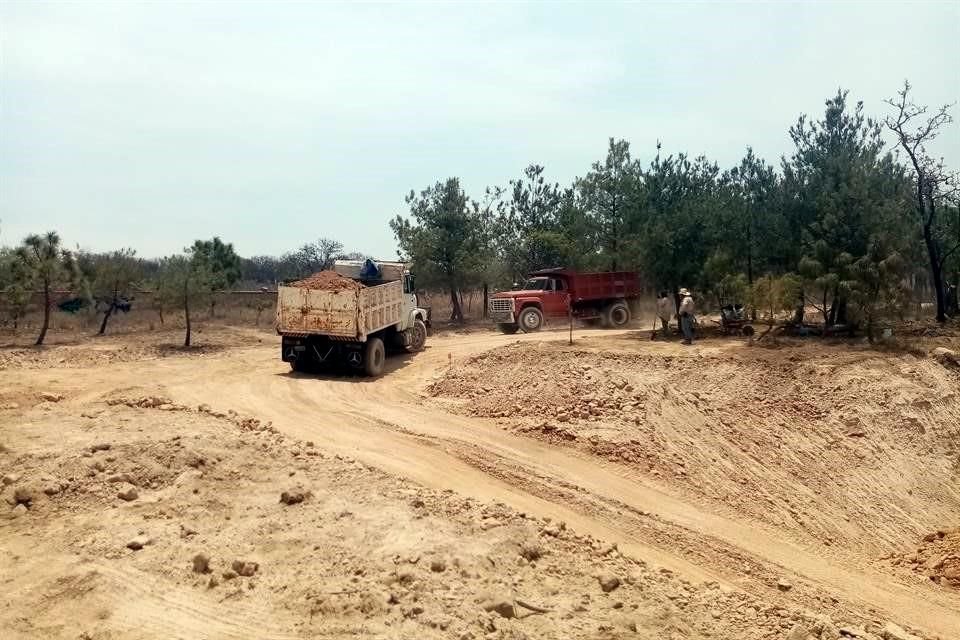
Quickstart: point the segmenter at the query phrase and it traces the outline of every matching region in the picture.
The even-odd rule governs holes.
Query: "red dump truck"
[[[636,272],[607,272],[581,273],[565,269],[547,269],[533,272],[520,290],[500,292],[493,295],[489,301],[489,315],[503,333],[512,334],[521,329],[525,332],[539,331],[548,318],[568,318],[569,314],[590,324],[597,324],[607,327],[623,327],[630,321],[634,304],[641,294],[639,276]]]

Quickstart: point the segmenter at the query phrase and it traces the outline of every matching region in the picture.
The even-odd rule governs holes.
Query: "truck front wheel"
[[[406,348],[407,351],[411,353],[417,352],[423,350],[425,346],[427,335],[427,329],[425,323],[418,318],[414,322],[413,326],[409,329],[410,333],[410,342]]]
[[[607,326],[613,328],[619,328],[625,326],[630,322],[631,316],[629,308],[625,302],[615,302],[608,307],[606,314]]]
[[[540,330],[543,324],[543,314],[537,307],[527,307],[521,311],[519,318],[519,324],[524,332],[535,332]]]
[[[364,352],[364,370],[367,375],[373,377],[379,376],[383,373],[385,361],[385,349],[383,341],[377,337],[372,337],[367,340]]]

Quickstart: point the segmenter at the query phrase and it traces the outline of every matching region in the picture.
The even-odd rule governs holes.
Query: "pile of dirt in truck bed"
[[[763,599],[714,582],[690,583],[667,570],[622,556],[616,548],[555,522],[524,515],[498,503],[485,503],[422,487],[276,432],[271,425],[220,407],[182,405],[162,396],[125,388],[94,397],[52,396],[41,404],[19,409],[2,429],[0,504],[0,572],[5,578],[0,620],[6,638],[83,638],[346,637],[475,639],[699,638],[835,638],[839,626],[880,631],[867,612],[852,612],[835,621],[787,600]]]
[[[955,371],[930,358],[827,347],[752,349],[745,346],[685,349],[673,343],[656,344],[582,338],[574,348],[562,343],[519,343],[480,354],[453,365],[426,390],[450,411],[496,419],[507,429],[612,460],[677,490],[711,500],[719,509],[732,509],[808,542],[852,548],[874,559],[899,549],[960,513],[960,487],[955,480],[960,458],[960,379]]]
[[[343,276],[332,270],[326,270],[314,274],[304,279],[291,283],[290,286],[315,290],[327,290],[331,291],[354,290],[359,290],[365,286],[357,281]]]
[[[924,578],[946,587],[960,589],[960,527],[942,528],[924,535],[920,545],[915,551],[899,554],[892,554],[889,559],[891,565],[910,569]]]

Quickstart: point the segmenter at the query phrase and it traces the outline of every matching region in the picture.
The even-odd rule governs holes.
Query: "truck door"
[[[550,278],[548,287],[543,293],[543,306],[544,314],[548,316],[558,317],[566,317],[568,314],[568,299],[569,299],[564,280],[557,278]]]

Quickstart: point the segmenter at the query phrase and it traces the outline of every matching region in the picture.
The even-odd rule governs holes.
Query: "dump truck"
[[[488,315],[504,334],[513,334],[520,330],[527,332],[539,331],[549,318],[568,318],[572,316],[585,322],[612,328],[623,327],[630,322],[635,304],[641,295],[640,276],[635,272],[595,272],[587,273],[566,269],[544,269],[530,274],[527,281],[517,290],[499,292],[493,295],[488,303]]]
[[[321,272],[303,280],[278,287],[277,332],[282,337],[281,357],[295,371],[303,372],[314,371],[327,366],[338,364],[374,377],[383,373],[387,349],[414,352],[424,349],[427,337],[428,312],[418,306],[414,278],[405,263],[377,261],[337,260],[332,271]]]

